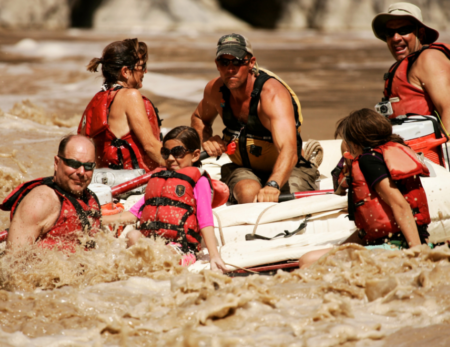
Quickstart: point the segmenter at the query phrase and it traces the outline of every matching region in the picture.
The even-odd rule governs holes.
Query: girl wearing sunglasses
[[[173,246],[184,254],[182,260],[182,265],[189,265],[196,261],[195,255],[200,249],[200,243],[203,238],[208,250],[212,270],[227,271],[226,267],[218,252],[215,236],[212,209],[211,182],[208,174],[201,169],[200,154],[201,142],[196,130],[187,126],[180,126],[173,129],[164,137],[161,155],[165,161],[166,167],[161,169],[157,169],[148,182],[145,196],[136,203],[129,211],[113,216],[104,216],[104,223],[109,224],[115,222],[131,222],[140,220],[140,230],[130,231],[127,235],[128,247],[134,244],[143,236],[149,237],[158,235],[164,238]]]

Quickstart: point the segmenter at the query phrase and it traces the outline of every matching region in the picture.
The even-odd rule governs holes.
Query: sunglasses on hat
[[[225,67],[229,66],[230,63],[234,65],[235,66],[239,67],[247,64],[249,60],[248,59],[244,59],[240,60],[236,58],[232,59],[218,58],[216,60],[220,66]]]
[[[171,154],[174,158],[183,158],[187,153],[192,152],[193,152],[193,150],[189,150],[182,146],[177,146],[170,149],[163,147],[161,149],[161,155],[164,160],[167,160]]]
[[[57,155],[65,164],[66,165],[74,169],[79,169],[82,165],[86,171],[91,171],[95,168],[96,164],[95,162],[82,162],[72,159],[68,159],[63,157],[59,155]]]
[[[411,33],[418,28],[414,25],[409,25],[394,29],[386,28],[385,31],[385,35],[390,38],[395,36],[396,32],[397,33],[401,36],[403,36]]]

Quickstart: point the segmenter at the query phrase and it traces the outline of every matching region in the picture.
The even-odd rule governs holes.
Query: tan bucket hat
[[[386,23],[390,20],[402,17],[409,19],[416,23],[421,27],[425,28],[425,37],[422,44],[429,44],[435,42],[439,36],[439,32],[423,24],[423,19],[421,11],[419,7],[410,3],[402,2],[398,2],[400,3],[395,3],[389,6],[387,13],[380,13],[373,19],[372,24],[372,28],[375,36],[381,40],[386,42],[386,37],[385,33]]]

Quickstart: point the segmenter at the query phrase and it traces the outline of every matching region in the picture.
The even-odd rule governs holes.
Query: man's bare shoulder
[[[37,217],[46,217],[60,210],[61,206],[60,200],[58,196],[53,189],[52,189],[47,186],[43,185],[35,188],[31,190],[22,201],[19,206],[18,211],[27,213],[33,211],[33,214]]]
[[[220,89],[223,85],[223,82],[221,78],[219,77],[218,77],[214,79],[210,81],[209,81],[205,88],[205,96],[207,92],[209,96],[215,96],[220,94],[221,95]]]
[[[222,98],[222,94],[220,90],[220,89],[223,85],[223,82],[220,77],[217,77],[209,82],[206,86],[204,91],[203,102],[212,105],[217,110],[220,104]]]
[[[270,78],[270,79],[266,81],[261,92],[261,99],[269,98],[270,99],[274,98],[278,96],[285,99],[290,102],[290,94],[286,87],[279,81],[278,80],[274,78]]]
[[[440,66],[450,67],[450,61],[444,53],[438,50],[434,49],[425,49],[421,54],[419,58],[416,63],[418,68],[429,70],[427,69],[434,69]]]

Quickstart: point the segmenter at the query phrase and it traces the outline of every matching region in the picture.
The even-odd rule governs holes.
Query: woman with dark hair
[[[165,239],[167,243],[182,254],[181,264],[188,266],[196,261],[196,254],[201,248],[201,241],[203,240],[208,250],[212,270],[227,272],[226,267],[218,251],[214,231],[214,224],[212,208],[213,199],[212,195],[213,185],[207,172],[200,169],[200,157],[201,143],[199,135],[195,129],[187,126],[178,126],[170,131],[164,138],[161,154],[165,162],[165,168],[161,168],[155,171],[148,182],[145,194],[130,210],[111,216],[103,217],[103,224],[128,224],[140,220],[140,230],[133,230],[127,233],[127,245],[132,246],[142,237],[160,236]],[[227,194],[225,201],[229,198]]]
[[[343,147],[349,150],[343,154],[348,161],[349,165],[348,187],[349,185],[348,201],[349,218],[355,221],[358,230],[343,243],[359,243],[369,248],[400,249],[426,244],[429,236],[427,229],[430,219],[427,200],[419,176],[430,176],[427,168],[412,150],[406,145],[401,137],[392,133],[392,125],[388,119],[369,109],[361,109],[340,120],[334,136],[343,138]],[[307,267],[330,250],[325,249],[308,253],[300,258],[300,267]]]
[[[146,44],[135,39],[127,39],[109,44],[104,50],[101,58],[93,58],[87,67],[87,71],[96,72],[101,63],[104,82],[102,90],[95,95],[85,110],[78,129],[78,133],[88,136],[94,140],[96,147],[96,163],[98,168],[108,167],[114,169],[144,169],[148,172],[158,167],[163,163],[160,153],[161,146],[160,139],[160,121],[157,110],[149,100],[138,91],[142,86],[144,75],[147,71],[146,64],[148,55]]]

